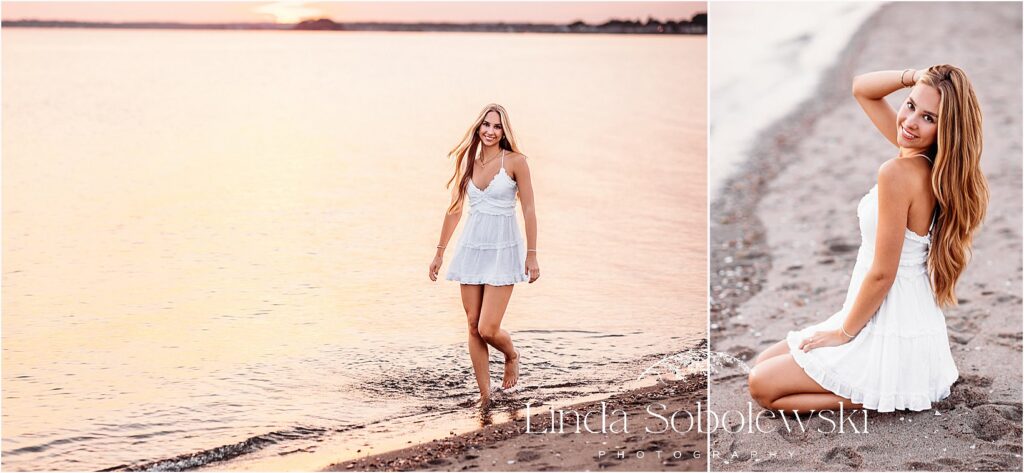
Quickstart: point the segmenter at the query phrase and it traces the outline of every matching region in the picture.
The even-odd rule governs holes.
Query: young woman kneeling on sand
[[[956,305],[955,284],[967,265],[972,238],[985,216],[988,200],[987,184],[979,165],[982,143],[982,117],[973,88],[962,70],[951,65],[936,65],[925,70],[881,71],[864,74],[854,78],[853,95],[882,135],[898,148],[898,155],[879,166],[877,184],[859,201],[857,212],[862,240],[843,308],[824,321],[794,332],[759,355],[748,377],[751,396],[766,409],[805,412],[814,410],[863,408],[884,412],[906,409],[919,411],[948,396],[959,375],[950,350],[942,307]],[[896,112],[884,99],[888,94],[913,85],[910,95]]]

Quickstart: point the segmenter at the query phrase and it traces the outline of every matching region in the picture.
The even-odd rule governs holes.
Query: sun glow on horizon
[[[262,5],[253,10],[259,14],[272,16],[273,21],[280,24],[294,24],[311,17],[316,17],[323,16],[324,12],[319,9],[305,6],[305,2],[283,1],[279,1],[273,3]]]
[[[479,22],[570,23],[579,20],[594,24],[614,19],[643,19],[649,17],[666,20],[688,18],[699,12],[707,12],[705,2],[599,1],[553,1],[531,2],[501,0],[489,1],[457,1],[445,0],[424,2],[396,1],[310,1],[288,0],[183,2],[159,1],[136,2],[114,1],[3,1],[2,16],[5,21],[27,20],[97,22],[162,22],[202,24],[209,23],[266,23],[295,24],[304,20],[328,18],[338,22],[386,22],[407,23],[428,22],[466,23]]]

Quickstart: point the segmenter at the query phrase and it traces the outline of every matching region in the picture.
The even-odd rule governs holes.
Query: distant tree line
[[[626,34],[707,34],[707,13],[698,13],[689,20],[676,20],[660,21],[649,16],[646,21],[613,19],[601,24],[590,24],[580,20],[569,24],[506,23],[502,22],[490,23],[397,23],[375,22],[338,23],[328,18],[311,19],[295,24],[294,29],[301,30],[383,31],[450,31],[479,32],[532,32],[555,33],[603,33]]]
[[[171,29],[221,29],[244,30],[329,30],[352,31],[425,31],[448,32],[510,32],[636,34],[707,34],[707,13],[698,13],[689,20],[671,20],[663,22],[650,17],[646,21],[613,19],[601,24],[592,25],[581,21],[565,24],[506,23],[392,23],[378,22],[338,23],[328,18],[308,19],[294,25],[269,23],[210,23],[206,24],[162,22],[94,22],[39,20],[5,20],[0,23],[2,27],[108,28]]]

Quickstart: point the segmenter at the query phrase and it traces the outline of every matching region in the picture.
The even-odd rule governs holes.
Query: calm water
[[[710,137],[714,154],[711,164],[709,188],[712,199],[720,197],[720,189],[727,179],[743,168],[755,139],[771,125],[789,113],[816,91],[822,76],[836,61],[857,29],[881,6],[881,2],[838,2],[723,2],[715,5],[710,27],[715,33],[715,40],[711,46],[712,80],[710,85],[712,100]],[[753,73],[757,80],[750,80]]]
[[[457,283],[426,278],[449,195],[444,185],[453,168],[445,156],[485,103],[505,104],[535,179],[542,280],[515,288],[503,325],[524,349],[523,397],[556,402],[618,389],[653,361],[692,346],[705,335],[706,281],[705,38],[475,34],[308,33],[4,29],[3,34],[3,160],[2,417],[4,469],[101,469],[201,454],[165,468],[196,468],[315,467],[357,448],[399,446],[430,431],[439,418],[465,429],[486,421],[460,405],[474,398],[475,386],[465,348],[466,328]],[[227,456],[233,463],[209,463]]]

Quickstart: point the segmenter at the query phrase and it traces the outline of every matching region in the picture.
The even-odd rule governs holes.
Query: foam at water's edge
[[[714,199],[719,187],[744,164],[755,138],[773,123],[788,114],[814,92],[825,71],[839,58],[841,52],[863,22],[878,9],[880,3],[837,3],[805,4],[799,11],[743,2],[736,4],[715,4],[709,16],[714,37],[710,50],[710,81],[711,97],[709,198]],[[757,28],[751,28],[751,18],[756,18]]]
[[[183,471],[215,467],[219,469],[234,469],[235,463],[259,463],[265,456],[277,457],[302,453],[312,453],[319,447],[316,443],[346,432],[361,431],[396,421],[409,425],[428,425],[422,420],[443,418],[449,421],[433,423],[445,426],[435,433],[442,436],[452,429],[461,430],[457,425],[465,425],[463,415],[472,403],[456,403],[453,398],[440,405],[430,405],[394,417],[380,419],[360,425],[343,425],[332,428],[296,426],[250,437],[242,441],[153,461],[118,465],[97,471]],[[687,346],[674,353],[654,353],[636,359],[616,362],[619,367],[632,366],[638,371],[647,367],[641,376],[646,376],[651,380],[667,371],[673,371],[676,380],[707,372],[707,339],[680,341]],[[520,409],[525,398],[540,401],[540,405],[561,405],[596,396],[590,381],[544,385],[526,385],[512,398],[495,400],[504,408],[513,411]],[[635,382],[624,378],[620,389],[633,389]],[[325,449],[316,455],[330,455]],[[310,444],[314,447],[303,448],[299,444]],[[597,397],[603,397],[611,393],[606,392]]]

